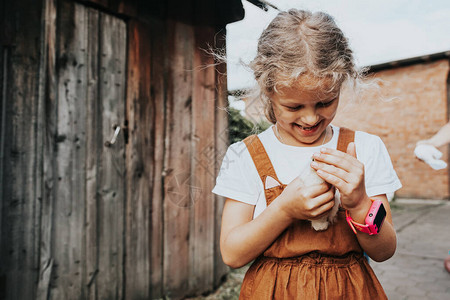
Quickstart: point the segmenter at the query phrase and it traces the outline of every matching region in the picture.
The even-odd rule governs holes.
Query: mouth
[[[312,130],[317,127],[318,127],[320,122],[318,123],[313,126],[309,127],[303,126],[296,124],[297,126],[304,130],[308,131]]]
[[[321,121],[312,126],[304,126],[294,123],[294,125],[299,133],[304,136],[311,136],[316,135],[322,122]]]
[[[309,127],[300,125],[295,123],[294,124],[294,125],[303,130],[308,131],[312,131],[319,127],[319,124],[320,126],[321,122],[319,122],[314,125]]]

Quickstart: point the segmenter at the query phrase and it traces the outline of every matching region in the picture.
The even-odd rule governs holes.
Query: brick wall
[[[449,61],[445,59],[427,63],[418,63],[404,67],[392,67],[386,70],[376,72],[375,76],[382,80],[380,91],[365,92],[357,99],[349,101],[342,97],[338,112],[333,124],[367,132],[380,136],[384,142],[391,156],[392,161],[403,186],[396,194],[397,197],[444,199],[450,198],[449,179],[449,169],[435,171],[415,158],[413,151],[417,141],[428,138],[438,131],[448,120],[447,89],[447,79],[449,71]],[[260,102],[253,100],[246,103],[246,112],[251,120],[257,120],[263,113]],[[449,148],[445,146],[440,149],[444,154],[444,159],[448,162]]]
[[[383,80],[382,87],[383,95],[373,92],[363,94],[360,100],[350,102],[342,99],[334,124],[379,135],[384,142],[391,156],[392,162],[404,187],[395,194],[399,197],[428,198],[438,199],[449,198],[449,169],[435,171],[415,158],[413,151],[417,140],[428,138],[438,131],[448,120],[447,91],[447,80],[449,69],[449,60],[440,60],[432,63],[420,63],[405,67],[393,68],[375,73],[377,77]],[[440,149],[444,154],[444,158],[448,162],[448,145]]]

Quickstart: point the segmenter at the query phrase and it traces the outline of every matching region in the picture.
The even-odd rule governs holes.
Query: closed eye
[[[299,105],[294,107],[286,106],[285,106],[288,110],[292,111],[296,111],[301,109],[302,107],[303,109],[303,105]]]
[[[331,105],[336,99],[336,98],[332,100],[327,102],[319,102],[315,105],[318,107],[327,107]]]

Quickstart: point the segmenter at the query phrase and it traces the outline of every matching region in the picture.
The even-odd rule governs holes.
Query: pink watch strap
[[[349,214],[348,210],[346,210],[346,219],[353,231],[356,235],[356,229],[364,233],[371,235],[378,234],[380,228],[383,222],[386,215],[386,212],[384,208],[381,200],[371,199],[372,204],[369,210],[365,219],[365,224],[361,224],[354,221]],[[381,213],[384,214],[380,224],[380,220],[378,218],[378,224],[374,224],[374,220],[375,221],[380,211],[380,207],[382,207]]]
[[[369,234],[372,234],[369,228],[369,225],[365,224],[365,225],[355,222],[351,217],[348,212],[348,210],[346,210],[346,219],[348,223],[352,229],[355,234],[357,233],[356,231],[356,227],[359,231]]]

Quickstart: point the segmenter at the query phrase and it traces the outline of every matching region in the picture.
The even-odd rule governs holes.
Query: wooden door
[[[39,286],[51,288],[46,293],[53,299],[69,299],[78,298],[121,299],[123,294],[124,224],[125,184],[125,131],[126,35],[126,23],[118,18],[70,1],[60,1],[57,8],[57,20],[55,34],[55,59],[54,90],[50,92],[55,98],[50,110],[56,113],[55,121],[56,143],[54,150],[54,192],[53,207],[47,207],[53,210],[51,223],[42,229],[52,231],[42,235],[48,237],[49,252],[53,266],[48,283],[43,283]]]

